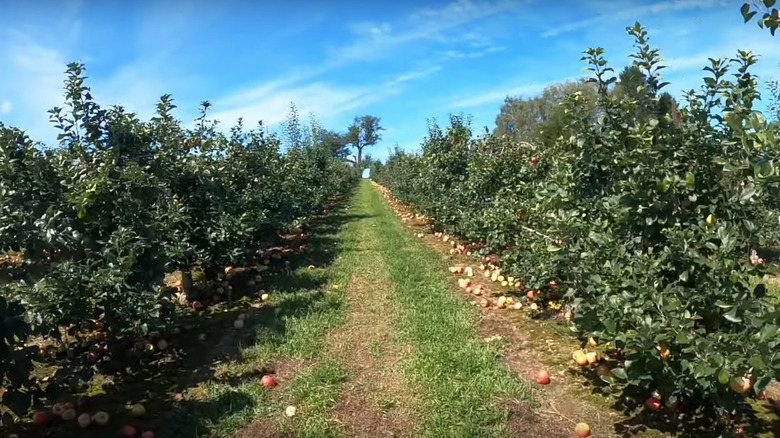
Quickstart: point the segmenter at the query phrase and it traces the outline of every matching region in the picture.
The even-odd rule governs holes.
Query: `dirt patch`
[[[351,371],[349,380],[343,389],[334,413],[335,417],[343,424],[347,436],[360,437],[390,437],[411,436],[416,422],[411,408],[415,405],[415,397],[408,388],[401,373],[401,360],[405,356],[404,347],[392,339],[391,313],[394,303],[387,294],[391,287],[382,274],[384,270],[380,254],[366,250],[366,257],[372,261],[363,265],[364,269],[357,270],[350,279],[346,292],[350,310],[344,325],[329,337],[327,352],[329,356],[342,358]],[[361,242],[370,242],[370,239],[361,239]]]
[[[272,421],[263,419],[254,421],[245,427],[236,432],[233,438],[291,438],[294,436],[287,433],[279,432]]]

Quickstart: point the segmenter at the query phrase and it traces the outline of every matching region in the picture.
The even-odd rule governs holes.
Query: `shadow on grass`
[[[348,214],[342,198],[325,213],[316,217],[306,227],[306,237],[301,241],[287,241],[284,246],[297,248],[270,260],[270,264],[239,267],[227,279],[233,288],[233,302],[209,306],[180,320],[178,331],[163,335],[168,347],[164,351],[142,352],[130,347],[117,359],[101,359],[94,363],[90,362],[87,349],[70,359],[62,357],[45,364],[52,369],[59,368],[52,381],[60,381],[60,376],[94,374],[89,384],[74,390],[55,389],[52,384],[47,408],[55,402],[72,402],[80,413],[109,412],[111,419],[108,425],[79,428],[75,421],[65,422],[59,419],[45,426],[33,426],[28,422],[0,430],[2,437],[14,433],[22,437],[94,437],[119,436],[121,427],[128,424],[134,425],[139,431],[164,429],[171,432],[168,436],[194,437],[203,435],[209,426],[238,411],[254,409],[258,399],[240,391],[228,391],[207,401],[197,391],[204,382],[221,382],[235,387],[254,380],[259,384],[260,375],[274,373],[273,364],[258,365],[251,370],[219,379],[214,372],[221,363],[240,359],[242,346],[255,345],[258,336],[273,346],[283,344],[288,331],[286,319],[330,311],[340,303],[326,299],[327,295],[322,289],[330,279],[331,272],[323,269],[306,269],[311,265],[317,268],[325,268],[334,262],[341,249],[336,235],[345,223],[363,218],[365,216]],[[146,414],[139,418],[133,418],[126,405],[141,402],[146,408]],[[285,296],[261,304],[257,298],[264,290]],[[245,328],[236,329],[233,324],[242,313],[245,317]],[[262,279],[250,284],[259,272]]]

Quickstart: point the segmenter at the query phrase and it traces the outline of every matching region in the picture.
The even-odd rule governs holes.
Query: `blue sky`
[[[355,115],[371,114],[381,117],[386,130],[382,141],[368,152],[383,159],[396,143],[406,150],[417,150],[431,117],[445,124],[450,113],[472,114],[474,128],[491,127],[505,96],[534,96],[548,84],[584,75],[581,54],[587,47],[603,47],[616,70],[628,63],[633,41],[624,28],[638,21],[648,28],[652,46],[659,47],[669,69],[664,71],[673,95],[698,86],[708,57],[733,57],[738,49],[750,49],[762,56],[754,72],[763,79],[780,78],[780,36],[774,37],[753,22],[744,24],[739,12],[742,1],[694,0],[641,1],[587,0],[572,1],[492,0],[424,1],[239,1],[165,0],[126,2],[110,1],[0,0],[0,121],[26,130],[34,139],[53,144],[56,134],[45,111],[62,103],[63,73],[69,61],[84,61],[94,97],[104,106],[120,103],[146,120],[162,94],[171,93],[178,107],[175,115],[188,122],[195,117],[201,100],[213,103],[213,114],[227,129],[241,115],[249,126],[262,119],[274,132],[293,100],[304,115],[312,111],[326,128],[344,130]]]

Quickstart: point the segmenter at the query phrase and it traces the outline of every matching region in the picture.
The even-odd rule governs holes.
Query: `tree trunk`
[[[181,275],[181,288],[182,294],[186,302],[181,304],[187,305],[192,298],[191,294],[192,292],[193,283],[192,274],[190,270],[182,270]]]
[[[358,150],[356,167],[359,169],[362,161],[362,147],[358,147],[357,150]]]

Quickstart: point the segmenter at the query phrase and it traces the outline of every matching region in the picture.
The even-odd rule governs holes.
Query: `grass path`
[[[445,261],[433,250],[411,236],[376,189],[364,180],[344,208],[332,213],[338,226],[323,234],[321,243],[311,242],[314,252],[326,244],[337,252],[331,264],[300,267],[294,275],[314,277],[317,287],[272,294],[277,323],[272,324],[248,317],[248,330],[256,330],[255,344],[242,349],[239,357],[220,365],[223,375],[242,376],[259,366],[274,366],[279,385],[271,389],[260,386],[256,379],[225,379],[202,386],[201,405],[178,415],[194,424],[200,436],[273,437],[510,437],[510,423],[527,412],[530,390],[502,361],[499,348],[478,336],[479,316],[465,299],[457,295],[447,273]],[[283,414],[287,406],[297,407],[293,417]],[[174,436],[196,436],[188,433]]]

